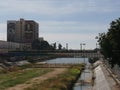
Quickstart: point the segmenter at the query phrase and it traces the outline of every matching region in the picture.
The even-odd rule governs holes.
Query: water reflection
[[[73,89],[74,90],[91,90],[92,87],[91,84],[88,84],[80,85],[80,83],[76,83]],[[81,76],[78,80],[78,81],[81,80],[86,80],[90,81],[92,73],[91,72],[89,69],[85,69],[85,70],[81,75]]]
[[[54,59],[46,61],[48,63],[61,63],[68,64],[72,63],[72,64],[85,63],[83,62],[88,63],[88,58],[57,58],[55,59]]]

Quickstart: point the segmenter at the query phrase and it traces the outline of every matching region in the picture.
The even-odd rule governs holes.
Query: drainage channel
[[[86,65],[86,67],[84,71],[82,73],[80,77],[75,84],[73,88],[73,90],[92,90],[92,81],[91,83],[92,72],[90,68],[90,65]]]

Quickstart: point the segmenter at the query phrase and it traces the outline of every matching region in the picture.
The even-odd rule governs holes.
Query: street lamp
[[[66,50],[68,50],[68,43],[66,43]]]
[[[80,43],[80,48],[82,52],[82,43]]]
[[[85,45],[87,44],[84,43],[82,45],[84,46],[83,49],[85,53]]]
[[[83,46],[87,45],[84,43],[80,43],[80,48],[82,52],[82,46]],[[84,48],[85,48],[85,47],[84,46]]]
[[[81,52],[83,49],[82,50],[83,47],[84,45],[84,51],[85,49],[85,45],[87,44],[83,43],[80,43]],[[82,52],[82,56],[85,56],[83,54]]]
[[[85,63],[85,45],[87,44],[83,43],[84,49],[83,53],[84,59],[84,65]]]
[[[84,60],[83,58],[84,61],[84,65],[85,63],[85,47],[86,43],[80,43],[81,51],[82,51],[82,46],[85,46],[83,48],[84,48],[82,53],[83,55]],[[85,79],[85,70],[84,72],[84,81]],[[82,90],[82,85],[81,88]]]

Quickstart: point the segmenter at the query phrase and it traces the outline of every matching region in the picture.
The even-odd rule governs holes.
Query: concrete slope
[[[111,73],[109,73],[107,69],[102,62],[101,64],[100,64],[94,69],[95,79],[95,83],[93,87],[93,90],[120,90],[118,86],[116,84],[115,80],[114,80],[112,76],[111,78]]]

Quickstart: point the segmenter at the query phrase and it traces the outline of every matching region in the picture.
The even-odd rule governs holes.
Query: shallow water
[[[69,63],[73,64],[82,63],[85,63],[83,62],[88,63],[88,58],[57,58],[55,59],[54,59],[46,61],[48,63],[58,63],[71,64]]]
[[[77,80],[85,80],[83,79],[87,80],[85,79],[90,79],[91,75],[91,71],[88,69],[87,68],[90,64],[89,65],[88,58],[57,58],[55,59],[54,59],[46,61],[48,63],[58,63],[63,64],[61,63],[66,64],[75,64],[82,63],[86,63],[86,68],[83,73],[82,73],[80,78]],[[84,85],[79,85],[81,84],[76,82],[75,86],[74,86],[73,90],[91,90],[91,85],[86,85],[88,84]]]
[[[92,86],[88,84],[82,85],[79,84],[81,83],[76,83],[73,89],[74,90],[91,90]],[[89,69],[85,69],[83,73],[82,73],[80,78],[77,80],[89,80],[91,78],[91,74],[92,75],[90,70]]]

